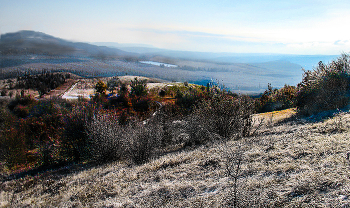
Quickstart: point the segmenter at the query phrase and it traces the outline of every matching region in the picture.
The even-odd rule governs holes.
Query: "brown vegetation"
[[[256,99],[231,93],[214,86],[199,86],[186,83],[162,88],[147,89],[146,81],[135,79],[128,83],[121,81],[106,85],[102,79],[94,85],[96,92],[90,101],[79,99],[73,102],[59,99],[37,100],[23,93],[9,102],[2,102],[0,125],[0,165],[3,179],[0,190],[0,206],[7,207],[37,206],[74,207],[259,207],[345,207],[349,206],[349,149],[350,139],[348,135],[350,118],[348,110],[338,110],[348,104],[348,59],[344,56],[328,66],[320,65],[314,72],[306,72],[303,81],[297,87],[289,86],[275,90],[270,86],[260,99]],[[267,111],[268,107],[277,105],[282,109],[297,105],[297,109],[253,115],[254,111]],[[107,87],[117,92],[117,96],[106,95]],[[299,115],[314,114],[307,118]],[[328,106],[317,108],[326,102]]]

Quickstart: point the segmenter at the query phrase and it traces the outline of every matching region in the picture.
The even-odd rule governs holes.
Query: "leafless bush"
[[[140,164],[145,162],[151,157],[154,152],[154,150],[159,144],[161,140],[161,128],[158,124],[154,122],[144,125],[139,122],[132,122],[127,125],[119,125],[116,118],[105,116],[107,115],[97,115],[88,126],[89,130],[89,139],[94,160],[102,162],[121,159],[130,159],[137,164]]]
[[[101,115],[96,115],[88,125],[89,133],[89,142],[91,146],[92,158],[99,161],[114,160],[119,159],[122,155],[122,143],[123,139],[124,131],[117,123],[110,120],[105,116]]]
[[[198,117],[195,119],[201,123],[201,127],[213,133],[215,133],[227,139],[234,137],[237,139],[245,136],[249,136],[251,129],[252,125],[253,103],[249,97],[245,96],[241,96],[234,98],[224,93],[216,94],[213,98],[202,102],[198,105],[194,113],[194,117]]]
[[[205,143],[209,141],[222,140],[226,140],[232,138],[238,139],[245,136],[249,136],[252,129],[253,121],[252,122],[253,106],[253,102],[249,97],[245,96],[233,97],[223,92],[214,93],[211,98],[203,100],[199,103],[198,103],[193,112],[188,116],[179,118],[157,117],[158,120],[161,121],[163,140],[163,146],[176,144],[187,146],[197,145]],[[158,114],[163,115],[164,113]]]
[[[189,135],[185,142],[185,146],[189,146],[202,144],[212,139],[213,134],[214,133],[210,131],[206,125],[203,125],[203,120],[204,118],[198,115],[194,114],[190,116],[189,115],[187,124],[185,128],[185,133]]]
[[[250,172],[249,166],[246,165],[250,159],[246,154],[248,142],[243,140],[237,141],[233,143],[229,142],[224,143],[221,150],[225,166],[224,166],[226,174],[229,178],[229,185],[227,193],[224,197],[223,205],[226,207],[232,207],[236,208],[241,207],[281,207],[273,200],[277,200],[277,195],[272,191],[268,189],[266,191],[262,186],[258,184],[252,186],[251,182],[246,174]]]
[[[343,117],[344,115],[339,109],[338,112],[334,114],[335,116],[334,121],[335,131],[340,132],[346,131],[345,130]]]
[[[229,200],[228,204],[236,208],[237,207],[239,202],[238,197],[239,192],[238,187],[239,179],[243,157],[244,152],[242,150],[241,144],[239,144],[235,147],[231,147],[233,146],[226,145],[226,149],[224,151],[225,163],[226,173],[230,178],[233,182],[232,199]]]
[[[73,161],[78,161],[86,159],[90,157],[89,152],[87,141],[88,143],[88,124],[92,118],[93,110],[85,107],[75,107],[68,115],[65,120],[66,124],[64,132],[64,141],[63,139],[64,150],[67,157],[72,157]]]
[[[160,146],[161,136],[162,138],[161,132],[161,128],[155,123],[151,123],[147,125],[143,125],[138,123],[128,126],[128,138],[126,138],[128,145],[128,155],[133,162],[137,164],[141,164],[148,161],[153,154],[156,147]]]

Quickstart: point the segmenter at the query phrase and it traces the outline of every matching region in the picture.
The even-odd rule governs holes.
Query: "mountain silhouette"
[[[51,36],[41,32],[23,30],[18,32],[12,33],[2,34],[0,40],[0,55],[25,55],[29,54],[44,55],[61,55],[84,56],[118,56],[133,55],[133,53],[126,52],[115,48],[111,48],[103,46],[98,46],[86,43],[78,42],[73,42]]]

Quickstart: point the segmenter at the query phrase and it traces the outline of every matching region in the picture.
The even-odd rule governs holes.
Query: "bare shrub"
[[[269,189],[265,189],[260,183],[253,185],[247,175],[247,173],[251,172],[249,164],[247,165],[251,159],[246,153],[249,148],[248,142],[243,139],[234,143],[228,142],[222,144],[221,150],[224,163],[225,172],[229,179],[229,184],[227,192],[224,196],[223,200],[223,205],[226,207],[235,207],[233,208],[242,207],[280,207],[278,197],[275,192]]]
[[[128,126],[128,137],[126,138],[127,148],[127,152],[128,156],[133,162],[137,164],[141,164],[148,161],[154,154],[155,148],[160,146],[162,138],[161,132],[162,130],[160,126],[154,122],[144,125],[139,123],[135,123]]]
[[[243,155],[244,153],[240,144],[238,144],[234,149],[232,146],[226,145],[226,149],[224,150],[225,164],[226,173],[230,178],[233,182],[232,199],[229,200],[229,205],[234,207],[238,207],[238,184],[238,180],[240,175],[241,167],[243,159]]]
[[[120,151],[121,145],[122,135],[124,135],[124,131],[117,123],[112,121],[108,119],[106,115],[96,115],[88,125],[89,133],[89,142],[91,146],[92,158],[98,161],[106,161],[115,160],[121,157],[121,149]]]
[[[216,94],[211,99],[203,101],[197,105],[194,115],[197,119],[196,120],[200,122],[202,127],[209,131],[217,134],[227,139],[232,137],[241,138],[239,137],[249,136],[252,124],[253,102],[250,98],[246,96],[242,96],[235,98],[228,95],[224,93]]]
[[[155,123],[152,123],[145,125],[139,122],[131,122],[127,125],[119,125],[116,118],[105,115],[96,115],[88,125],[89,133],[89,142],[91,146],[90,148],[93,155],[94,160],[101,162],[122,159],[130,159],[137,164],[141,164],[147,161],[153,154],[154,149],[158,146],[161,140],[161,129],[159,125]]]
[[[188,118],[189,121],[186,124],[185,128],[185,132],[178,135],[176,139],[176,141],[181,142],[179,143],[185,142],[184,145],[187,146],[198,145],[208,141],[209,138],[207,132],[209,133],[201,124],[199,118],[193,115]]]
[[[186,117],[176,118],[177,120],[170,121],[163,122],[163,134],[164,141],[168,141],[168,144],[181,144],[185,146],[199,145],[210,141],[221,140],[225,140],[233,138],[238,139],[242,137],[249,136],[253,124],[252,117],[254,106],[253,100],[247,96],[238,96],[234,97],[224,91],[218,91],[210,95],[212,96],[205,99],[201,99],[194,108],[192,113]]]
[[[90,154],[88,142],[88,124],[90,120],[91,122],[93,111],[90,105],[83,107],[76,107],[66,116],[65,120],[66,124],[64,132],[64,136],[63,142],[65,154],[68,158],[72,157],[73,161],[78,161],[90,158]]]

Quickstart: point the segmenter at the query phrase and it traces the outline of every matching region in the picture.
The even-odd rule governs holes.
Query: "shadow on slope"
[[[13,67],[20,66],[26,64],[40,63],[51,64],[55,64],[74,63],[85,62],[88,60],[79,59],[75,58],[71,58],[67,57],[69,58],[43,58],[35,59],[25,58],[7,59],[9,58],[1,59],[0,62],[0,68]]]

